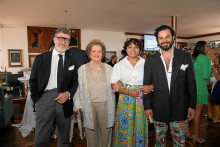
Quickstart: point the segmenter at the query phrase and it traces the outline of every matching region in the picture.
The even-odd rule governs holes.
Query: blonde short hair
[[[90,57],[91,49],[94,45],[98,45],[101,46],[102,50],[102,59],[105,58],[106,48],[104,44],[101,40],[97,39],[94,39],[90,41],[86,47],[86,52],[88,57]]]

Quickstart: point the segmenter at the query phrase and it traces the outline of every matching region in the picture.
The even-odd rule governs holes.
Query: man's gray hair
[[[55,36],[59,33],[61,33],[68,34],[70,38],[68,39],[71,39],[71,30],[68,28],[64,27],[60,27],[56,29]]]

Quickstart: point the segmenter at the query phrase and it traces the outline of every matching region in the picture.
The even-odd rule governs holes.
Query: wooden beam
[[[178,37],[178,39],[192,39],[196,38],[207,37],[211,36],[220,35],[220,32],[215,32],[217,33],[212,33],[200,35],[187,37]]]

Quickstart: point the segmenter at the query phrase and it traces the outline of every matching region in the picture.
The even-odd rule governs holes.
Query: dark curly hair
[[[199,54],[201,54],[205,55],[205,45],[208,43],[205,41],[199,41],[196,43],[192,56],[194,61],[195,59],[196,61],[196,57],[197,58]]]
[[[171,32],[172,37],[175,36],[175,32],[170,26],[164,25],[163,25],[159,26],[159,27],[155,29],[154,35],[158,41],[158,34],[161,30],[162,31],[169,29]]]
[[[133,43],[133,44],[138,46],[140,50],[142,50],[142,46],[139,40],[135,38],[132,38],[128,39],[126,42],[125,40],[124,46],[125,47],[123,47],[126,52],[127,47],[132,43]]]

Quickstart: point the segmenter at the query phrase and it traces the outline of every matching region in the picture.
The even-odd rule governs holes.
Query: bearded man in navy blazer
[[[156,138],[155,141],[155,146],[166,146],[166,135],[168,128],[169,124],[173,140],[173,146],[184,146],[185,142],[185,138],[187,126],[187,122],[193,119],[195,114],[196,100],[196,85],[194,69],[193,61],[191,57],[190,53],[185,52],[175,48],[173,46],[175,38],[175,34],[174,30],[170,26],[163,25],[155,29],[155,34],[160,51],[153,55],[146,58],[144,69],[144,80],[143,85],[147,85],[154,84],[154,91],[147,95],[144,95],[144,107],[147,118],[149,115],[154,118],[154,122]]]
[[[69,29],[61,27],[56,30],[55,35],[53,39],[55,44],[54,50],[36,56],[32,69],[30,79],[30,85],[31,97],[35,104],[36,116],[35,141],[35,147],[48,147],[50,143],[50,136],[52,128],[54,121],[56,121],[56,127],[58,139],[58,147],[69,147],[70,126],[71,120],[71,116],[73,113],[73,97],[77,89],[78,85],[78,79],[76,61],[72,57],[68,55],[68,52],[64,52],[69,49],[69,44],[71,37],[71,33]]]

